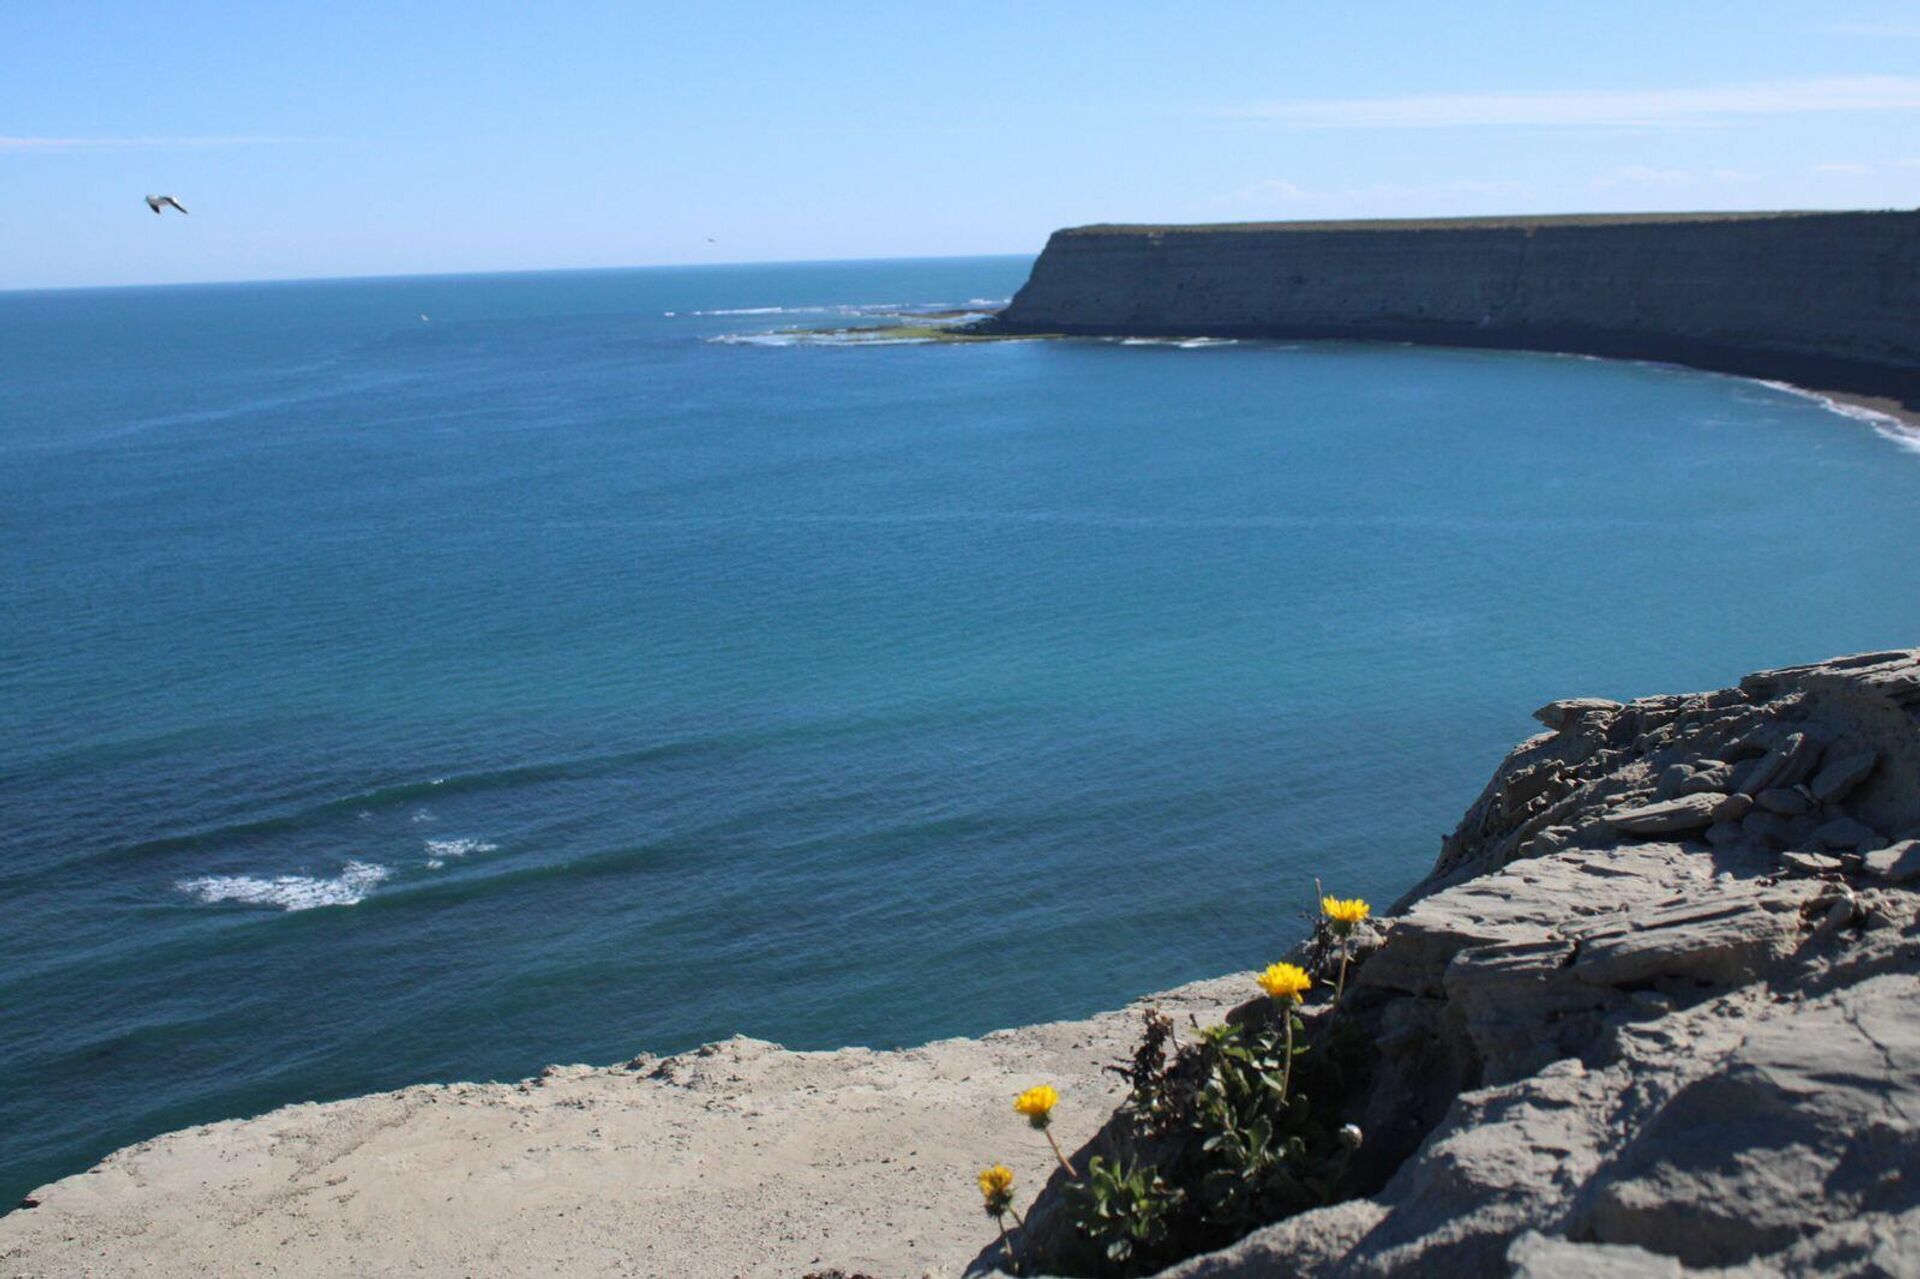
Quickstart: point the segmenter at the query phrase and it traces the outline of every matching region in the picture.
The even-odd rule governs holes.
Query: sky
[[[1920,2],[1402,3],[971,1],[967,3],[491,3],[486,0],[323,5],[9,0],[0,6],[0,289],[581,267],[1037,252],[1051,229],[1074,224],[1545,212],[1920,206]],[[145,194],[173,193],[192,213],[154,217]]]

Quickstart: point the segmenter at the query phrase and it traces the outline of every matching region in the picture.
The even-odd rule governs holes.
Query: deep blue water
[[[1920,455],[1810,401],[1734,378],[1569,358],[1349,345],[758,345],[711,341],[838,313],[701,315],[702,311],[1006,298],[1027,261],[979,259],[0,295],[0,1203],[128,1141],[186,1123],[435,1078],[520,1077],[553,1060],[603,1062],[743,1032],[799,1046],[894,1045],[1109,1007],[1143,991],[1272,960],[1296,935],[1313,883],[1386,901],[1411,885],[1539,701],[1717,686],[1750,669],[1920,640]]]

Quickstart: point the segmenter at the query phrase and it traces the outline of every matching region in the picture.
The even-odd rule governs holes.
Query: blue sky
[[[13,0],[0,8],[0,288],[613,265],[1034,252],[1053,227],[1080,223],[1654,209],[1920,206],[1920,3],[1300,4],[1023,3],[493,4],[485,2],[297,5]],[[140,201],[148,191],[178,194],[192,216],[154,218]]]

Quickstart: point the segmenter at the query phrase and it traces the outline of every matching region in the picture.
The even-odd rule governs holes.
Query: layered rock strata
[[[1026,333],[1354,338],[1563,351],[1669,361],[1886,399],[1920,408],[1920,211],[1827,213],[1614,215],[1178,226],[1091,226],[1057,231],[998,323],[1003,332]]]
[[[1364,1121],[1384,1184],[1371,1196],[1302,1215],[1176,1270],[1177,1275],[1674,1275],[1686,1270],[1747,1275],[1920,1275],[1920,653],[1900,650],[1751,675],[1736,688],[1703,695],[1555,702],[1538,713],[1550,730],[1516,749],[1446,842],[1434,871],[1387,919],[1385,940],[1354,975],[1349,1010],[1375,1034],[1381,1054]]]

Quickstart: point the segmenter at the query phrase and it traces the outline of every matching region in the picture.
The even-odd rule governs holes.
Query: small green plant
[[[1283,963],[1256,975],[1271,1002],[1241,1023],[1202,1027],[1190,1042],[1181,1043],[1170,1018],[1149,1010],[1140,1044],[1129,1063],[1111,1068],[1128,1080],[1131,1090],[1104,1139],[1117,1157],[1094,1156],[1082,1178],[1065,1158],[1067,1231],[1042,1240],[1030,1263],[1047,1272],[1120,1277],[1148,1273],[1197,1252],[1225,1246],[1260,1226],[1335,1200],[1361,1134],[1356,1126],[1339,1122],[1342,1105],[1360,1084],[1366,1058],[1358,1034],[1341,1021],[1322,1017],[1312,1029],[1294,1010],[1313,983],[1304,970]]]
[[[1123,1277],[1147,1273],[1179,1258],[1171,1248],[1173,1242],[1172,1219],[1185,1197],[1182,1191],[1168,1185],[1153,1168],[1123,1167],[1119,1161],[1096,1156],[1090,1159],[1088,1178],[1067,1188],[1077,1230],[1100,1258],[1105,1272]]]

